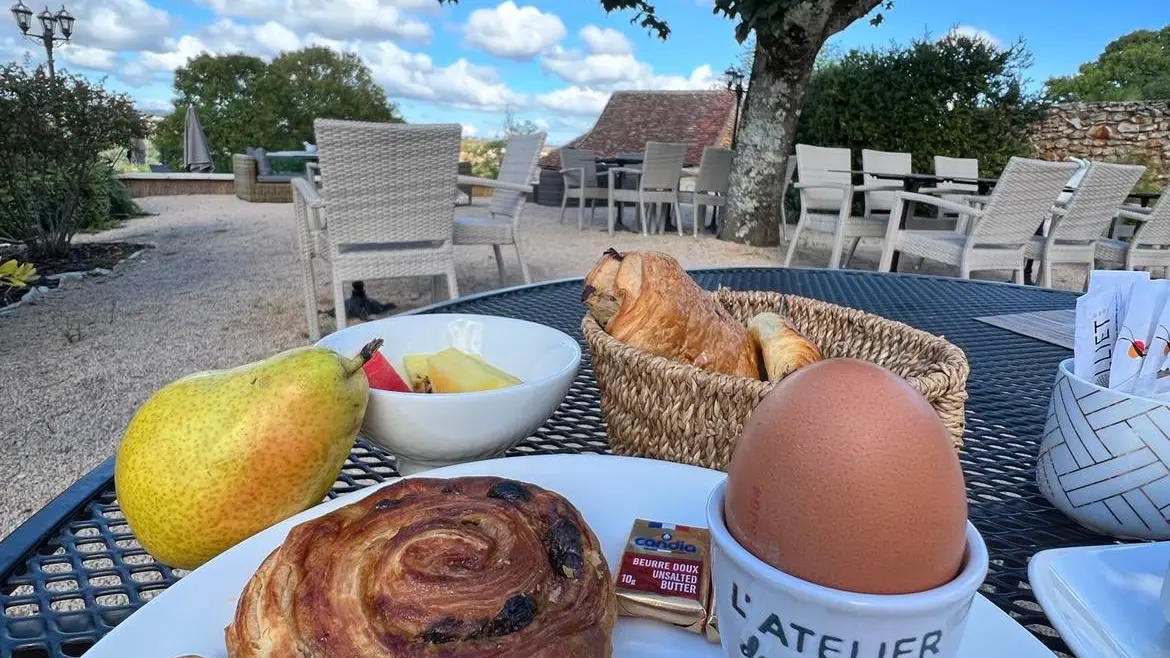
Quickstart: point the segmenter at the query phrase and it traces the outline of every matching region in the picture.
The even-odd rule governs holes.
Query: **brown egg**
[[[808,365],[782,380],[758,406],[745,425],[729,466],[725,515],[730,533],[751,553],[789,575],[835,589],[864,593],[887,594],[919,592],[945,584],[958,575],[964,551],[967,510],[963,474],[947,431],[928,401],[903,379],[872,363],[850,359],[831,359]]]

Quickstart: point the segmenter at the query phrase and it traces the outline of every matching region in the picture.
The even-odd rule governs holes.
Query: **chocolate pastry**
[[[729,314],[712,294],[699,287],[674,258],[659,252],[629,252],[624,255],[610,248],[585,278],[583,301],[593,317],[613,338],[653,354],[715,372],[761,379],[757,353],[746,328]]]
[[[574,506],[558,494],[530,484],[492,477],[445,479],[411,478],[382,489],[362,500],[295,527],[248,582],[226,635],[229,658],[308,658],[334,656],[352,658],[442,656],[446,658],[493,657],[610,657],[611,634],[617,612],[614,586],[598,541]]]

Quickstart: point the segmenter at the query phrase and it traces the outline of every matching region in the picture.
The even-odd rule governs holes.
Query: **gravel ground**
[[[145,198],[140,205],[155,215],[130,221],[123,227],[80,240],[141,242],[155,247],[116,268],[112,275],[69,282],[46,300],[0,316],[0,363],[4,363],[4,398],[0,398],[0,426],[4,449],[0,457],[0,481],[11,483],[6,501],[0,508],[0,537],[6,534],[113,451],[132,413],[154,390],[179,377],[195,371],[239,365],[306,342],[292,205],[248,204],[231,196],[193,196]],[[607,246],[623,250],[652,249],[669,252],[688,267],[779,264],[779,251],[723,243],[708,237],[649,236],[621,233],[612,239],[599,229],[605,212],[599,210],[594,228],[578,233],[573,210],[561,225],[557,209],[531,206],[526,211],[522,240],[534,281],[584,275]],[[457,249],[460,289],[466,294],[500,287],[490,247]],[[403,310],[430,302],[429,286],[413,281],[368,282],[368,293],[377,300],[397,302]],[[799,265],[821,266],[828,260],[828,249],[821,243],[800,250]],[[878,248],[863,245],[853,267],[875,269]],[[1058,269],[1056,277],[1060,287],[1080,289],[1084,276]],[[521,283],[513,251],[505,249],[509,285]],[[323,280],[317,289],[321,308],[330,308],[329,289]],[[996,280],[1008,280],[1008,273],[976,273]],[[926,266],[925,271],[953,275],[949,268]],[[329,331],[333,320],[322,316],[323,330]]]

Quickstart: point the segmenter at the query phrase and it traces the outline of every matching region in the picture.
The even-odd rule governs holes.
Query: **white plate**
[[[1036,597],[1053,625],[1078,658],[1147,658],[1170,656],[1170,629],[1165,622],[1161,610],[1160,597],[1163,580],[1170,565],[1170,542],[1084,547],[1043,551],[1034,556],[1029,565],[1029,579]]]
[[[724,477],[722,473],[663,461],[595,455],[560,455],[505,458],[464,464],[425,472],[424,477],[447,477],[469,475],[495,475],[529,482],[557,491],[574,503],[598,536],[611,566],[617,563],[635,517],[705,527],[705,507],[709,492]],[[376,489],[369,487],[318,506],[277,525],[236,546],[197,569],[127,618],[88,652],[86,658],[124,658],[128,656],[170,656],[194,654],[210,658],[226,657],[223,630],[232,618],[239,593],[264,558],[281,543],[292,526],[368,495]],[[975,600],[959,656],[963,658],[998,656],[1051,658],[1052,654],[1023,628],[980,595]],[[698,636],[649,620],[619,619],[614,636],[614,658],[721,657],[721,649]]]

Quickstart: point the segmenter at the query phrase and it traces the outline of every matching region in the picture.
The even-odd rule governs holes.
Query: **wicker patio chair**
[[[1024,283],[1024,252],[1036,230],[1050,213],[1056,198],[1075,169],[1076,164],[1051,162],[1013,157],[1006,166],[1000,179],[983,208],[976,208],[921,193],[897,192],[888,224],[884,246],[878,271],[889,271],[894,250],[957,266],[961,278],[969,278],[971,270],[990,269],[1013,270],[1016,283]],[[915,202],[958,213],[970,215],[975,219],[968,232],[936,230],[905,230],[899,228],[899,220],[906,202]]]
[[[445,276],[449,296],[458,297],[453,246],[454,208],[452,193],[457,184],[457,173],[462,127],[458,124],[393,124],[319,119],[314,122],[321,171],[323,208],[327,216],[328,256],[332,266],[332,282],[338,329],[346,326],[343,284],[348,281],[397,277]]]
[[[597,202],[608,199],[608,189],[599,185],[596,158],[593,152],[587,149],[560,149],[561,168],[559,172],[563,176],[564,188],[561,209],[560,222],[564,221],[566,207],[569,199],[578,199],[578,230],[584,230],[584,210],[586,202],[590,201],[590,227],[592,222]]]
[[[643,235],[648,235],[650,227],[659,232],[664,224],[664,207],[673,207],[676,220],[679,216],[679,184],[688,146],[681,143],[647,142],[641,167],[615,167],[608,170],[608,226],[610,235],[614,235],[615,223],[614,202],[635,202],[637,206]],[[638,179],[636,189],[617,188],[616,177],[617,173],[636,174]],[[682,235],[681,222],[677,222],[679,235]],[[652,220],[650,210],[656,210],[656,215]]]
[[[1146,170],[1145,166],[1112,164],[1093,162],[1087,168],[1075,191],[1065,206],[1056,208],[1053,213],[1053,222],[1046,236],[1033,236],[1025,252],[1025,258],[1042,261],[1038,284],[1050,288],[1052,281],[1052,265],[1057,264],[1069,264],[1084,265],[1086,269],[1086,285],[1094,264],[1097,240],[1101,239],[1138,181]]]
[[[1128,269],[1164,267],[1163,276],[1170,278],[1170,191],[1164,193],[1152,208],[1142,209],[1126,206],[1118,213],[1121,218],[1139,221],[1139,225],[1131,239],[1127,242],[1115,239],[1101,238],[1096,241],[1096,256],[1098,263],[1107,266]]]
[[[243,154],[233,154],[233,167],[235,195],[242,200],[255,203],[290,203],[292,199],[292,190],[290,182],[294,176],[277,174],[260,175],[256,158]]]
[[[786,267],[790,265],[801,236],[806,231],[833,234],[833,243],[828,268],[833,269],[839,268],[845,239],[852,239],[851,255],[859,238],[881,238],[885,236],[886,222],[884,218],[860,217],[851,214],[854,193],[876,189],[869,186],[855,186],[851,184],[851,154],[849,149],[820,147],[798,144],[796,150],[798,179],[794,186],[800,193],[801,213],[788,248],[784,263]],[[889,184],[874,187],[887,191]]]
[[[543,133],[528,135],[514,135],[507,140],[506,148],[497,179],[482,181],[482,185],[494,189],[490,205],[488,217],[476,216],[460,216],[455,219],[454,232],[454,245],[489,245],[493,247],[501,284],[505,281],[505,272],[501,250],[501,245],[512,245],[516,251],[524,283],[532,283],[529,271],[521,250],[518,235],[520,218],[526,202],[526,193],[531,191],[531,184],[546,137]]]
[[[679,202],[693,205],[693,237],[698,237],[700,229],[706,223],[707,209],[711,209],[714,221],[717,214],[726,204],[734,152],[729,149],[714,147],[705,147],[702,154],[698,174],[693,191],[679,191]],[[681,224],[678,229],[681,235]]]
[[[782,240],[787,240],[787,220],[786,203],[788,191],[792,184],[797,165],[797,159],[795,154],[790,154],[787,160],[784,181],[782,186],[780,208],[779,206],[780,218],[780,228]]]
[[[325,226],[321,213],[323,203],[314,184],[310,183],[308,179],[298,177],[293,180],[290,186],[293,193],[295,223],[304,291],[309,341],[316,342],[321,336],[319,327],[314,266],[314,258],[328,258],[328,239],[325,232]]]

